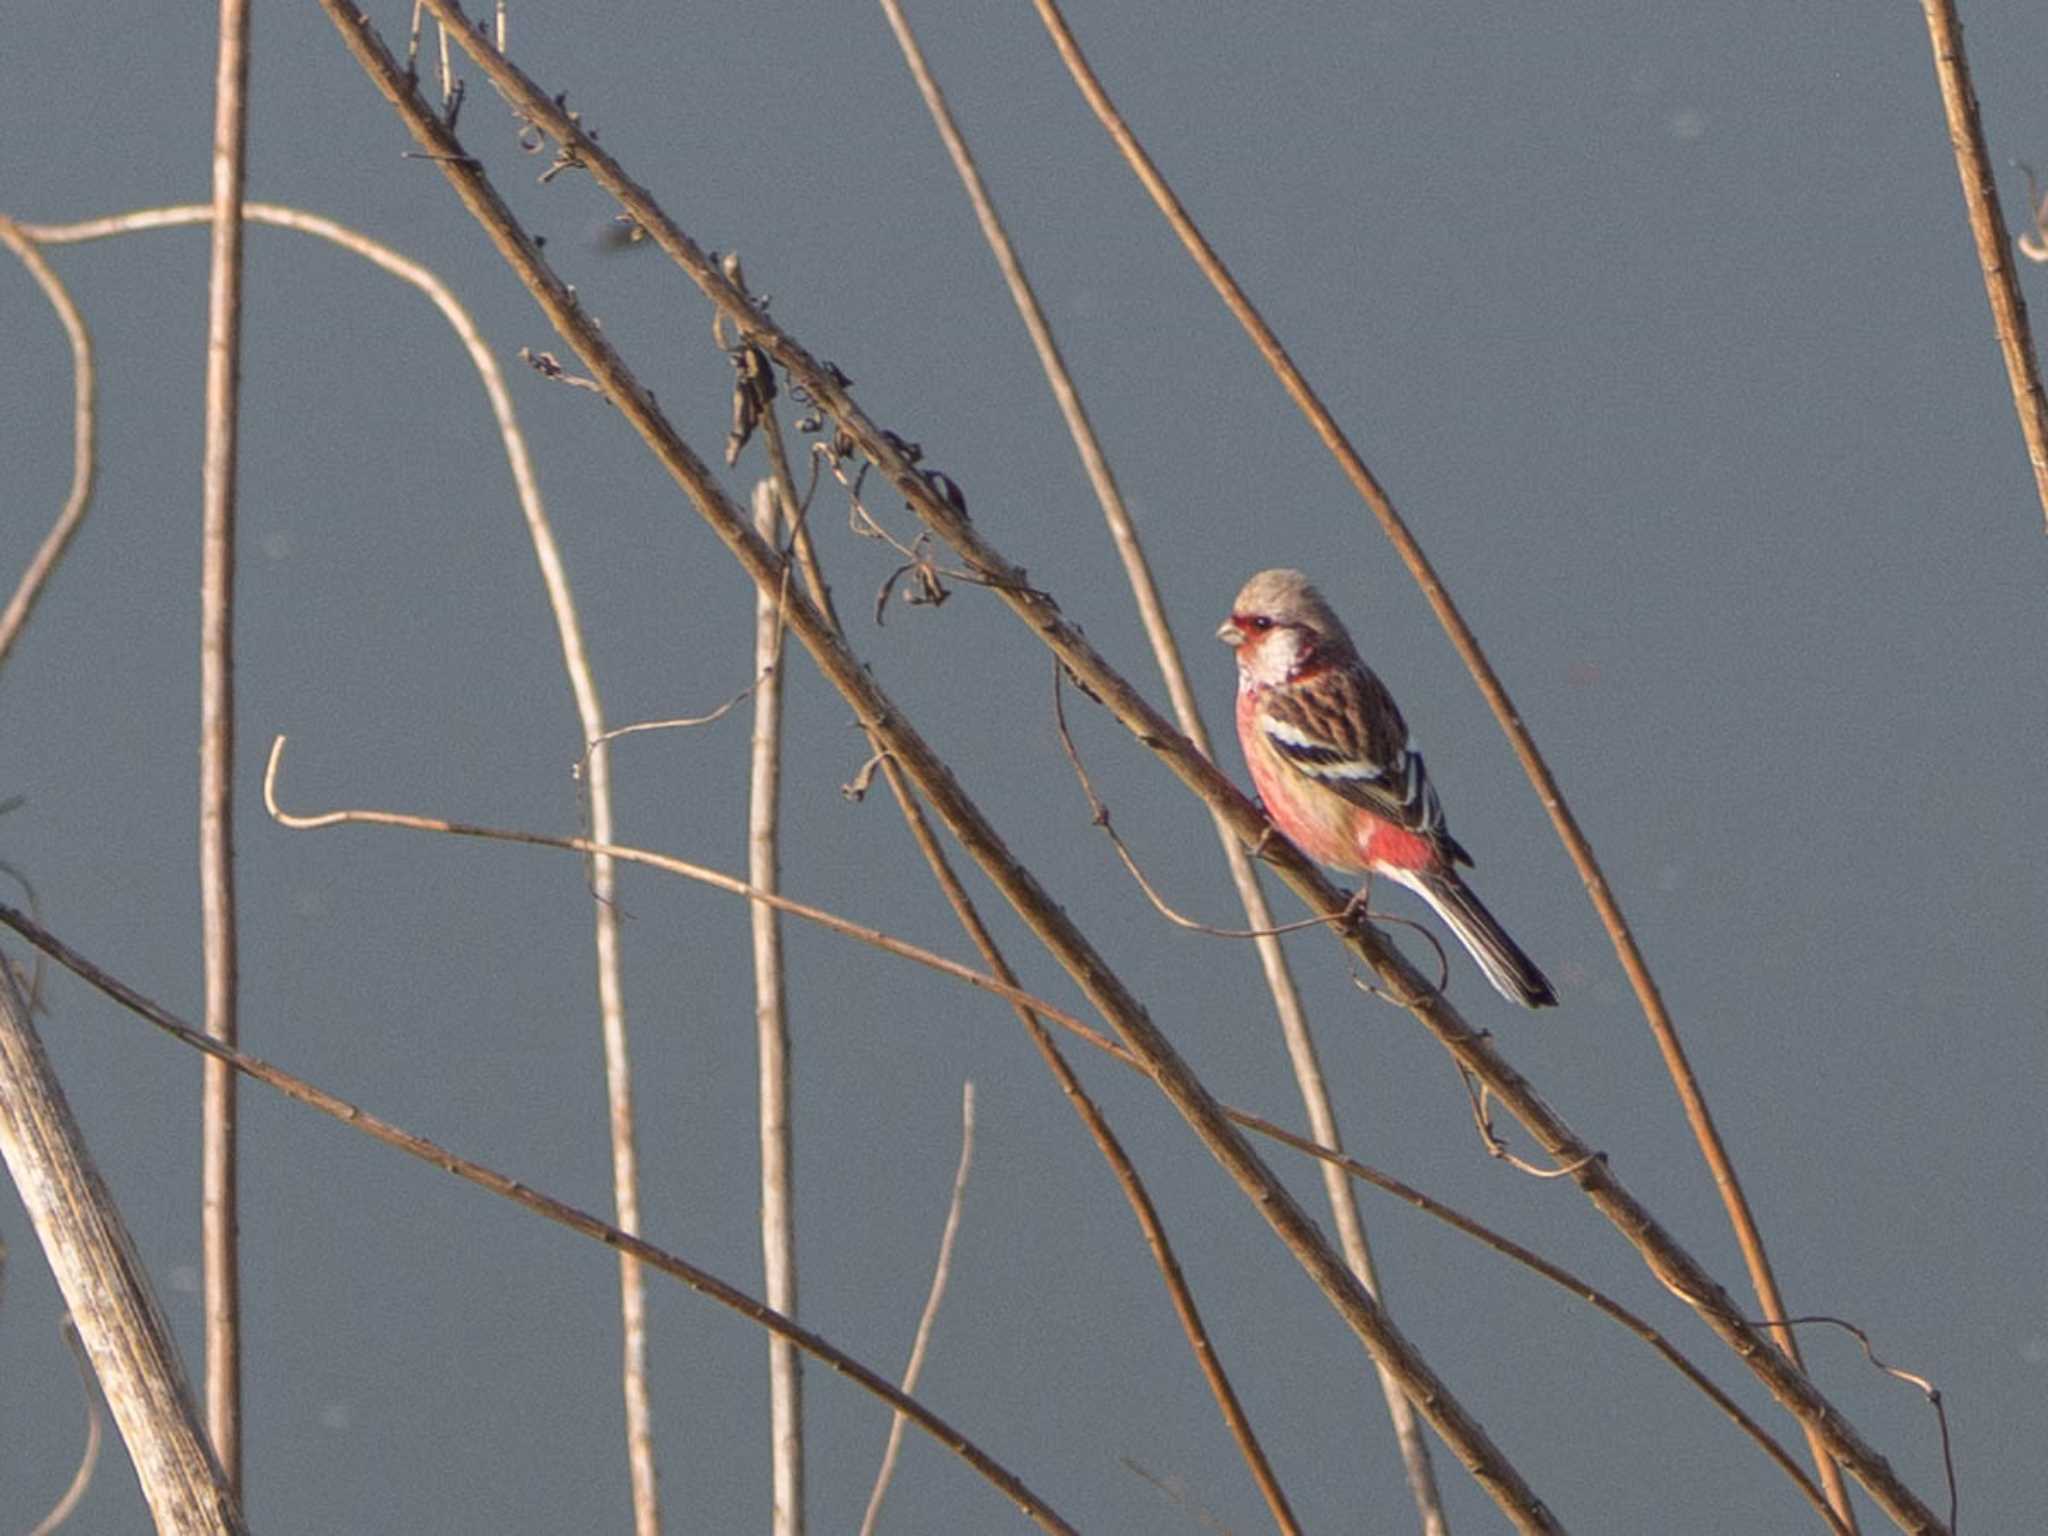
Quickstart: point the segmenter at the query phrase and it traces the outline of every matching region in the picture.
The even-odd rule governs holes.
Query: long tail
[[[1381,871],[1420,894],[1456,935],[1496,989],[1507,999],[1529,1009],[1555,1006],[1558,1000],[1549,980],[1500,925],[1455,870],[1435,871],[1399,870],[1382,866]]]

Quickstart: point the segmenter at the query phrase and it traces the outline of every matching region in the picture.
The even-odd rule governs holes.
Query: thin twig
[[[757,1047],[760,1208],[764,1300],[792,1319],[798,1315],[790,1042],[786,1018],[780,913],[768,905],[750,906]],[[774,595],[757,591],[753,660],[757,676],[750,758],[748,837],[749,882],[758,890],[779,890],[778,820],[781,770],[781,605]],[[770,1450],[773,1536],[802,1536],[805,1525],[801,1359],[787,1339],[769,1339]],[[754,487],[755,528],[765,540],[775,540],[779,518],[775,485],[765,480]]]
[[[2048,262],[2048,197],[2043,196],[2033,168],[2023,164],[2021,168],[2027,180],[2027,227],[2016,239],[2015,243],[2018,250],[2031,261],[2039,264]]]
[[[237,453],[242,311],[243,227],[250,0],[219,0],[219,35],[212,142],[212,219],[205,394],[202,555],[200,596],[201,668],[199,796],[200,884],[206,1030],[229,1047],[237,1042],[238,964],[233,832],[235,717],[233,629]],[[242,1489],[241,1342],[236,1078],[226,1067],[210,1060],[204,1067],[202,1129],[202,1242],[208,1431],[232,1489]]]
[[[973,1082],[969,1080],[963,1084],[961,1147],[927,1297],[915,1331],[912,1349],[902,1380],[903,1391],[913,1393],[920,1378],[939,1310],[949,1283],[954,1247],[958,1234],[973,1157],[975,1123]],[[902,1415],[893,1417],[884,1452],[859,1530],[859,1536],[872,1536],[899,1456],[905,1425]]]
[[[1950,139],[2011,392],[2044,515],[2048,519],[2048,413],[2024,300],[2011,257],[2011,248],[1964,47],[1962,25],[1953,0],[1922,0]]]
[[[65,287],[33,244],[33,238],[11,221],[0,216],[0,243],[16,254],[44,292],[68,338],[73,360],[73,472],[70,490],[56,520],[35,551],[4,608],[0,608],[0,668],[4,664],[90,505],[96,466],[96,373],[89,331]]]
[[[1495,1130],[1487,1105],[1491,1096],[1489,1088],[1474,1074],[1460,1067],[1460,1077],[1468,1095],[1474,1124],[1489,1157],[1503,1162],[1528,1176],[1541,1180],[1573,1177],[1585,1167],[1602,1158],[1602,1154],[1589,1152],[1576,1163],[1560,1166],[1540,1167],[1512,1153]]]
[[[69,1485],[57,1502],[30,1532],[30,1536],[51,1536],[75,1511],[90,1486],[104,1438],[103,1422],[96,1391],[93,1368],[73,1319],[67,1315],[62,1322],[62,1336],[77,1368],[86,1421],[86,1438],[79,1464]]]
[[[1192,1502],[1178,1479],[1163,1479],[1130,1456],[1123,1456],[1118,1459],[1124,1467],[1159,1491],[1179,1511],[1192,1517],[1203,1530],[1216,1533],[1220,1536],[1234,1536],[1229,1527],[1225,1525],[1210,1511]]]
[[[767,679],[768,673],[757,673],[755,680],[706,713],[700,715],[638,722],[602,731],[587,744],[583,757],[572,771],[575,777],[582,778],[596,749],[616,739],[644,732],[696,727],[716,722],[755,693]]]
[[[267,813],[281,825],[296,830],[316,830],[345,825],[371,825],[563,850],[589,856],[602,853],[617,861],[665,871],[771,907],[937,971],[1040,1014],[1148,1074],[1148,1069],[1131,1051],[1064,1010],[1053,1007],[1042,998],[921,947],[790,898],[757,889],[733,876],[661,853],[620,844],[599,844],[584,836],[562,836],[361,807],[300,814],[284,810],[277,795],[287,736],[274,738],[264,777],[264,795]],[[0,914],[13,910],[0,904]]]
[[[1370,1183],[1528,1267],[1609,1314],[1650,1343],[1720,1407],[1784,1468],[1824,1515],[1831,1515],[1824,1499],[1782,1449],[1653,1328],[1579,1278],[1410,1185],[1251,1112],[1225,1104],[1222,1111],[1239,1126],[1316,1159],[1348,1177]],[[1042,1018],[1137,1073],[1150,1076],[1150,1069],[1132,1051],[1054,1004],[1019,987],[998,955],[997,974],[985,974],[899,938],[782,895],[760,891],[731,876],[666,855],[631,847],[613,846],[602,850],[618,861],[637,863],[701,883],[802,919],[1010,1002],[1040,1035]],[[589,840],[501,829],[378,810],[345,810],[306,815],[284,812],[276,795],[285,738],[275,740],[265,779],[266,807],[282,825],[304,830],[351,824],[377,825],[559,849],[584,854],[596,851]],[[0,920],[34,939],[42,930],[0,906]],[[1072,1078],[1071,1068],[1060,1058],[1062,1087]],[[1697,1307],[1699,1298],[1680,1295],[1680,1299]]]
[[[1945,1476],[1949,1494],[1948,1522],[1951,1532],[1957,1528],[1959,1497],[1951,1434],[1943,1394],[1928,1378],[1888,1363],[1878,1356],[1866,1331],[1857,1325],[1839,1317],[1818,1314],[1782,1319],[1785,1327],[1827,1325],[1846,1330],[1858,1341],[1871,1365],[1881,1372],[1915,1387],[1926,1397],[1936,1416]]]
[[[43,1006],[44,958],[38,953],[28,970],[24,984],[28,1008],[32,1015]],[[0,861],[0,873],[20,887],[31,915],[41,919],[40,902],[34,887],[22,872],[5,861]],[[0,802],[0,814],[4,814],[22,803],[21,796]],[[0,1248],[0,1276],[4,1276],[4,1248]],[[0,955],[0,964],[11,963]],[[4,1296],[4,1287],[0,1287],[0,1296]]]
[[[185,1045],[370,1137],[595,1241],[624,1252],[791,1342],[910,1418],[977,1471],[1045,1531],[1071,1534],[1074,1530],[1016,1477],[961,1433],[869,1367],[710,1272],[586,1212],[381,1119],[299,1077],[202,1034],[157,1003],[123,983],[13,909],[0,904],[0,920],[119,1004]],[[243,1530],[238,1519],[218,1525],[163,1525],[166,1531]]]
[[[1084,97],[1173,229],[1358,491],[1423,594],[1504,732],[1582,879],[1652,1031],[1692,1132],[1716,1184],[1760,1303],[1768,1316],[1786,1310],[1758,1226],[1656,982],[1588,841],[1498,675],[1419,544],[1342,429],[1177,198],[1103,88],[1054,0],[1033,0],[1041,19]],[[1810,1413],[1802,1413],[1812,1453],[1837,1513],[1854,1526],[1853,1508],[1825,1441],[1825,1427]],[[1792,1334],[1781,1329],[1771,1334],[1794,1367],[1803,1369]],[[1586,1154],[1576,1148],[1560,1160],[1570,1164]]]
[[[601,749],[613,736],[654,726],[644,724],[608,732],[570,584],[509,390],[493,353],[464,306],[434,272],[346,225],[298,209],[266,203],[244,203],[244,220],[308,234],[334,243],[416,288],[436,307],[462,344],[490,404],[553,617],[561,654],[587,749],[576,773],[584,781],[589,829],[596,842],[610,842],[614,825],[609,754]],[[616,874],[609,859],[599,855],[590,865],[600,1031],[604,1058],[616,1220],[624,1230],[638,1232],[640,1219],[630,1057],[622,983]],[[622,1333],[622,1388],[636,1536],[658,1536],[662,1524],[648,1385],[645,1287],[635,1259],[623,1252],[619,1259]],[[43,244],[78,243],[148,230],[210,222],[214,211],[208,205],[177,205],[71,224],[22,226],[26,237]]]

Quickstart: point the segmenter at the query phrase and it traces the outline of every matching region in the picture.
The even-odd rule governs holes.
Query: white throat
[[[1299,629],[1288,626],[1274,628],[1255,644],[1244,646],[1238,655],[1241,689],[1264,689],[1287,683],[1299,664],[1305,647],[1305,638]]]

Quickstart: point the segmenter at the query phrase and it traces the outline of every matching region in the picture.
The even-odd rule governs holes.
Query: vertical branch
[[[756,902],[750,908],[756,986],[764,1301],[787,1317],[797,1317],[798,1299],[794,1215],[789,1042],[785,1012],[780,913]],[[781,604],[763,588],[756,597],[754,728],[752,739],[748,830],[749,882],[759,890],[779,891],[778,825],[782,703],[780,684]],[[773,1536],[801,1536],[804,1528],[801,1362],[794,1344],[777,1334],[769,1342]],[[761,481],[752,495],[755,527],[765,542],[775,544],[779,519],[777,489],[771,481]]]
[[[1950,137],[1972,231],[2022,433],[2044,513],[2048,518],[2048,417],[2025,305],[2012,260],[2008,232],[1998,198],[1963,42],[1963,29],[1953,0],[1922,0]]]
[[[585,775],[592,841],[611,842],[614,821],[604,717],[565,570],[542,506],[523,438],[493,358],[464,312],[461,327],[487,384],[513,466],[530,535],[556,621],[564,662],[586,740],[593,743]],[[592,854],[590,872],[600,1031],[605,1069],[616,1225],[636,1237],[641,1232],[632,1072],[622,978],[616,866],[610,855]],[[647,1372],[648,1341],[645,1281],[641,1260],[623,1249],[619,1255],[623,1401],[635,1536],[661,1536],[662,1518]]]
[[[1020,314],[1105,517],[1181,729],[1200,752],[1213,759],[1213,749],[1145,553],[1099,439],[1052,330],[967,143],[897,0],[880,2],[973,207],[984,236]],[[1337,1121],[1301,1000],[1277,937],[1269,932],[1276,924],[1245,849],[1226,822],[1212,811],[1212,820],[1250,929],[1261,935],[1254,941],[1313,1134],[1325,1148],[1342,1151]],[[1424,1536],[1445,1536],[1449,1530],[1426,1439],[1414,1408],[1391,1373],[1374,1363]],[[1324,1161],[1320,1171],[1346,1263],[1371,1295],[1384,1300],[1353,1184],[1336,1165]]]
[[[241,204],[245,175],[249,0],[221,0],[212,158],[212,223],[205,398],[201,604],[200,874],[207,1031],[231,1047],[237,1040],[237,948],[233,861],[232,784],[234,754],[233,631],[234,542],[243,240]],[[224,1063],[210,1059],[203,1068],[202,1231],[208,1429],[231,1489],[241,1488],[240,1329],[235,1075]]]
[[[232,1489],[207,1442],[175,1345],[123,1223],[92,1161],[31,1021],[28,1004],[5,957],[0,955],[0,1150],[81,1336],[159,1532],[175,1536],[245,1532]]]
[[[600,1030],[605,1068],[616,1222],[621,1230],[637,1236],[641,1232],[632,1073],[622,980],[616,866],[610,855],[593,854],[590,866]],[[591,837],[595,842],[611,842],[613,825],[609,743],[572,596],[526,460],[524,440],[510,414],[510,399],[504,398],[501,423],[514,459],[531,536],[555,614],[563,653],[587,741],[593,742],[586,772]],[[662,1519],[647,1373],[647,1313],[643,1266],[638,1258],[623,1249],[618,1256],[622,1337],[622,1385],[635,1536],[661,1536]],[[504,391],[493,361],[487,376],[495,398]]]

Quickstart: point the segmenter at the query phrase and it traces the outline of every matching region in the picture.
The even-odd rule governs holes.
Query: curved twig
[[[1257,939],[1272,938],[1307,929],[1336,925],[1341,928],[1356,918],[1373,918],[1381,915],[1347,905],[1343,911],[1318,915],[1291,923],[1244,929],[1227,929],[1184,915],[1165,900],[1144,872],[1113,825],[1109,809],[1096,790],[1066,721],[1063,699],[1064,666],[1055,658],[1053,665],[1053,711],[1056,734],[1090,808],[1091,823],[1103,830],[1117,856],[1154,909],[1172,925],[1208,936],[1229,939]]]
[[[1928,1378],[1888,1363],[1877,1355],[1866,1330],[1844,1319],[1829,1315],[1815,1314],[1784,1319],[1784,1326],[1830,1325],[1847,1331],[1858,1341],[1871,1365],[1881,1372],[1915,1387],[1925,1396],[1936,1415],[1945,1476],[1949,1495],[1948,1523],[1952,1532],[1957,1528],[1959,1497],[1950,1428],[1946,1413],[1944,1394]]]
[[[1487,1106],[1491,1090],[1474,1075],[1460,1067],[1460,1075],[1469,1099],[1474,1126],[1489,1156],[1535,1179],[1548,1180],[1574,1176],[1594,1162],[1604,1160],[1604,1155],[1592,1150],[1570,1165],[1540,1167],[1512,1153],[1494,1129]]]
[[[36,248],[33,237],[10,220],[0,216],[0,242],[15,254],[40,286],[66,333],[73,357],[73,476],[64,506],[36,550],[4,608],[0,608],[0,668],[23,631],[32,610],[49,581],[90,505],[96,469],[96,372],[90,333],[66,288]]]
[[[608,728],[586,743],[585,751],[572,770],[572,776],[580,779],[584,777],[593,754],[601,747],[626,736],[647,732],[691,728],[717,722],[754,694],[772,674],[773,667],[763,667],[758,673],[754,681],[709,711],[701,715],[635,722],[624,726]]]
[[[96,1378],[73,1319],[67,1313],[62,1324],[62,1336],[79,1374],[81,1392],[86,1412],[86,1437],[79,1464],[69,1485],[53,1507],[31,1530],[30,1536],[49,1536],[60,1528],[76,1510],[90,1486],[104,1438],[103,1420],[96,1394]]]

